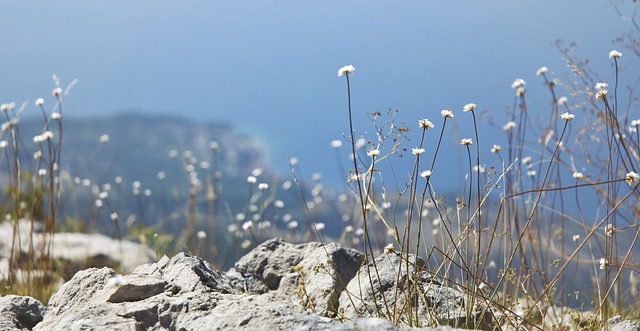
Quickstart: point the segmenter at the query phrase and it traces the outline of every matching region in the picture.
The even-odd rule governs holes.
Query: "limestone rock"
[[[17,296],[13,295],[7,295],[9,296],[0,297],[0,330],[30,330],[37,324],[42,321],[43,317],[44,306],[37,300],[30,297]]]

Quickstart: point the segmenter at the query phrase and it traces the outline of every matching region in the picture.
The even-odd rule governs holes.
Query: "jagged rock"
[[[342,286],[356,275],[362,256],[359,252],[334,245],[323,246],[317,243],[294,245],[276,239],[264,243],[239,261],[235,269],[227,273],[218,272],[200,258],[181,253],[172,258],[164,257],[159,262],[139,266],[131,274],[120,276],[111,268],[91,268],[79,272],[51,298],[42,322],[35,325],[34,330],[284,330],[418,330],[395,325],[390,321],[369,316],[359,317],[343,322],[324,316],[339,303],[338,297],[343,290]],[[298,294],[302,283],[308,296],[316,295],[317,309],[310,309],[309,302],[305,304]],[[448,326],[425,330],[454,330]],[[252,282],[254,291],[247,290],[247,282]]]
[[[11,295],[0,297],[0,330],[30,330],[37,324],[42,321],[43,317],[44,306],[37,300],[30,297],[26,297]]]
[[[241,290],[245,290],[249,293],[260,294],[269,291],[274,291],[283,297],[299,297],[303,305],[312,310],[317,310],[322,316],[333,316],[337,311],[339,298],[346,285],[356,274],[363,260],[363,255],[355,250],[341,247],[333,243],[325,245],[317,242],[297,245],[286,243],[283,239],[277,238],[263,243],[243,257],[236,263],[235,270],[231,270],[228,274],[233,275],[235,287]]]
[[[607,321],[609,331],[640,331],[640,322],[636,321],[623,320],[621,316],[618,315],[611,318]]]
[[[437,325],[446,320],[445,324],[454,325],[482,324],[491,322],[491,313],[474,312],[474,319],[482,315],[482,321],[468,321],[463,302],[464,296],[460,290],[442,282],[428,272],[424,260],[409,254],[408,261],[397,253],[383,254],[360,269],[356,277],[351,280],[340,298],[339,304],[346,318],[356,318],[362,316],[383,317],[409,324],[408,317],[411,316],[411,325]]]

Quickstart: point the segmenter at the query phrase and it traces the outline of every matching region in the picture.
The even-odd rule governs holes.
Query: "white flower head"
[[[614,59],[621,58],[622,57],[622,53],[616,50],[613,50],[609,52],[609,57],[610,59]]]
[[[572,241],[574,242],[578,242],[580,239],[580,235],[578,234],[576,234],[572,236]]]
[[[463,138],[462,140],[461,138],[460,144],[467,146],[472,145],[473,143],[472,139],[468,138]]]
[[[599,90],[596,94],[596,99],[605,99],[608,93],[609,92],[605,89],[601,89],[603,90]]]
[[[526,89],[523,87],[519,87],[516,91],[516,95],[517,97],[521,97],[525,95]]]
[[[502,128],[503,131],[507,131],[512,129],[516,127],[516,123],[514,121],[510,121],[506,123]]]
[[[517,89],[525,86],[526,84],[526,82],[522,79],[518,78],[513,82],[511,86],[513,89]]]
[[[603,82],[600,82],[596,84],[595,87],[596,90],[605,90],[608,86],[608,84]]]
[[[197,237],[199,240],[203,240],[207,238],[207,235],[205,231],[200,230],[200,231],[197,232]]]
[[[412,154],[418,156],[416,155],[420,155],[424,153],[425,151],[425,149],[423,148],[412,148]]]
[[[570,121],[574,119],[575,117],[575,115],[568,112],[564,112],[566,113],[561,114],[561,119],[563,120]]]
[[[635,119],[637,120],[632,120],[631,122],[631,126],[637,127],[640,126],[640,119]]]
[[[332,140],[331,142],[331,146],[332,148],[336,148],[336,149],[341,147],[342,145],[342,141],[340,140]]]
[[[420,176],[426,179],[431,177],[432,173],[432,171],[430,170],[426,170],[421,172]]]
[[[548,68],[545,66],[543,66],[539,68],[536,72],[536,76],[540,76],[546,74],[548,72]]]
[[[338,76],[350,75],[354,74],[355,70],[356,70],[354,66],[352,65],[346,65],[348,66],[344,66],[338,70]]]
[[[267,190],[269,186],[269,184],[265,183],[259,183],[258,185],[258,189],[262,191]]]
[[[390,254],[394,253],[394,247],[392,243],[387,244],[384,248],[384,253],[386,254]]]
[[[628,185],[633,186],[634,186],[640,182],[640,175],[639,175],[635,172],[630,172],[626,174],[625,181]]]
[[[105,144],[109,142],[109,135],[105,134],[104,134],[99,137],[99,141],[101,144]]]
[[[124,277],[120,275],[116,275],[108,280],[106,284],[107,287],[120,287],[128,284]]]
[[[492,148],[491,149],[491,153],[495,153],[496,154],[500,152],[501,150],[501,146],[499,145],[494,144]]]
[[[0,111],[4,112],[11,111],[15,109],[15,102],[10,102],[12,103],[7,103],[0,105]]]
[[[372,157],[376,157],[380,155],[380,151],[377,149],[372,149],[367,152],[367,156]]]
[[[564,96],[559,98],[558,97],[557,104],[560,106],[565,105],[567,103],[568,99],[568,98]]]
[[[57,87],[53,89],[52,94],[53,96],[57,98],[58,97],[62,94],[62,89],[61,87]]]
[[[463,108],[463,112],[467,112],[474,111],[477,107],[475,103],[467,103]]]
[[[454,115],[452,111],[448,110],[447,111],[446,109],[441,111],[441,114],[443,118],[454,118]]]
[[[115,212],[114,212],[110,214],[110,219],[113,221],[117,221],[118,219],[118,214]]]
[[[35,105],[39,107],[43,106],[44,102],[44,99],[43,98],[39,98],[35,100]]]
[[[434,124],[430,121],[427,119],[423,119],[419,121],[419,127],[425,130],[430,130],[428,129],[434,128]]]
[[[4,149],[8,147],[8,142],[6,140],[2,140],[1,142],[0,140],[0,149]]]
[[[60,112],[54,112],[51,114],[51,118],[55,120],[57,120],[61,119],[62,116]]]
[[[533,177],[538,173],[534,170],[530,170],[527,172],[527,176],[532,177]]]
[[[574,177],[572,178],[579,180],[584,178],[584,177],[583,173],[579,172],[574,172],[572,176]]]
[[[609,264],[607,259],[603,258],[601,258],[600,261],[600,267],[598,267],[602,270],[604,270]]]
[[[255,176],[251,176],[251,175],[246,178],[248,179],[246,179],[249,184],[255,184],[257,182],[257,178]]]
[[[610,237],[614,235],[615,233],[615,229],[612,224],[607,224],[604,229],[606,236],[610,236]]]

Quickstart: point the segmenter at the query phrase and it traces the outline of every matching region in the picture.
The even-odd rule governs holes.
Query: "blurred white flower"
[[[561,114],[561,119],[563,120],[570,121],[574,119],[575,117],[575,115],[568,112],[564,112],[566,113]]]
[[[600,82],[595,85],[595,89],[599,91],[601,90],[605,90],[608,86],[608,84],[603,82]]]
[[[454,116],[453,112],[449,110],[442,110],[441,113],[442,117],[445,118],[453,118]]]
[[[633,186],[640,182],[640,175],[639,175],[635,172],[630,172],[626,174],[625,181],[628,185]]]
[[[608,91],[606,90],[599,90],[596,94],[596,99],[605,99],[606,95],[607,97]]]
[[[531,170],[527,172],[527,176],[532,177],[533,177],[538,173],[534,170]]]
[[[1,142],[0,140],[0,149],[4,149],[8,147],[8,142],[6,140],[2,140]]]
[[[615,233],[615,229],[612,224],[607,224],[604,229],[606,236],[613,236]]]
[[[340,148],[342,145],[342,141],[340,140],[332,140],[331,143],[331,147],[334,148]]]
[[[380,152],[378,149],[372,149],[367,152],[367,156],[371,157],[375,157],[379,156]]]
[[[51,118],[55,120],[57,120],[61,119],[62,116],[61,113],[57,112],[53,112],[51,115]]]
[[[386,254],[390,254],[394,253],[394,247],[392,243],[387,244],[384,248],[384,253]]]
[[[491,153],[496,153],[496,154],[500,152],[501,150],[501,146],[499,145],[494,144],[492,148],[491,149]]]
[[[505,131],[511,130],[512,129],[516,127],[516,123],[513,121],[509,121],[504,125],[502,129]]]
[[[418,156],[416,155],[420,155],[424,153],[426,151],[422,148],[412,148],[412,154]]]
[[[270,184],[264,183],[259,183],[258,185],[258,189],[263,191],[268,189],[269,185]]]
[[[622,57],[622,53],[616,50],[613,50],[609,52],[609,58],[611,59],[620,58]]]
[[[468,146],[472,144],[473,144],[473,143],[472,139],[468,138],[463,138],[462,140],[461,138],[460,144],[467,146]]]
[[[580,239],[580,235],[578,234],[576,234],[572,236],[572,241],[574,242],[578,242]]]
[[[246,179],[249,184],[255,184],[257,182],[257,178],[253,176],[248,176],[247,179]]]
[[[513,89],[517,89],[525,86],[526,84],[526,82],[522,79],[518,78],[513,82],[511,86]]]
[[[35,105],[39,107],[43,106],[44,102],[44,99],[43,98],[39,98],[35,100]]]
[[[572,177],[578,180],[583,179],[584,176],[583,173],[579,172],[574,172],[572,176],[574,176]]]
[[[112,212],[110,215],[110,219],[113,221],[117,221],[118,219],[118,214],[116,212]]]
[[[120,287],[128,284],[124,277],[120,275],[116,275],[108,280],[106,284],[107,287]]]
[[[252,228],[253,226],[253,222],[251,221],[248,221],[244,222],[242,226],[243,230],[247,231],[248,230]]]
[[[640,119],[635,119],[637,120],[632,120],[631,122],[631,126],[635,126],[636,127],[640,126]]]
[[[564,96],[562,97],[561,97],[557,100],[557,104],[561,106],[566,104],[568,100],[568,98]]]
[[[600,261],[600,267],[598,267],[602,270],[604,270],[609,264],[608,265],[608,260],[604,258],[601,258]]]
[[[419,127],[425,130],[427,130],[433,128],[434,128],[434,124],[430,121],[427,119],[423,119],[419,121]]]
[[[109,135],[105,134],[104,134],[99,137],[99,141],[101,144],[105,144],[109,142]]]
[[[548,68],[545,66],[543,66],[539,68],[536,72],[536,76],[540,76],[546,74],[548,72]]]
[[[58,97],[62,94],[62,89],[61,87],[57,87],[53,89],[52,94],[53,96],[57,98]]]
[[[354,66],[352,65],[342,66],[338,71],[338,76],[341,76],[354,74],[355,70],[356,70]]]
[[[463,112],[465,112],[474,111],[477,107],[475,103],[467,103],[463,108]]]
[[[426,171],[422,171],[420,175],[421,177],[425,178],[425,179],[430,177],[432,173],[431,170],[424,170]]]
[[[205,231],[200,230],[200,231],[197,232],[197,237],[199,240],[203,240],[207,238],[207,235]]]

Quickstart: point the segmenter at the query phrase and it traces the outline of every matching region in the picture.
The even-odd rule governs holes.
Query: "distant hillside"
[[[246,176],[255,168],[268,168],[266,149],[263,142],[256,138],[239,133],[230,124],[196,122],[176,117],[122,113],[118,115],[101,118],[88,118],[84,119],[64,118],[63,124],[62,169],[68,171],[71,176],[84,178],[89,177],[103,176],[102,180],[119,176],[131,181],[138,180],[144,184],[156,181],[156,174],[160,171],[170,172],[176,168],[176,160],[169,158],[170,151],[176,150],[181,158],[187,150],[200,161],[205,161],[228,176]],[[36,149],[30,142],[31,137],[42,132],[43,124],[41,119],[32,119],[20,122],[21,134],[27,148]],[[218,157],[214,159],[213,150],[209,147],[212,141],[218,142],[219,150]],[[108,143],[100,143],[100,137],[105,134],[109,137]]]

